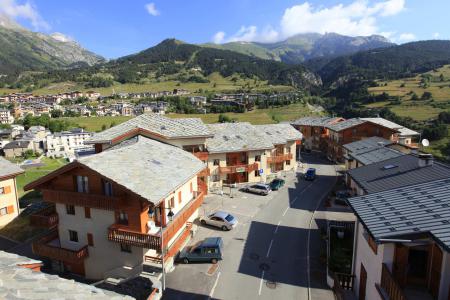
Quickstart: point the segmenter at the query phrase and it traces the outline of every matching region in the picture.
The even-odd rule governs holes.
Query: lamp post
[[[160,238],[161,244],[162,264],[162,292],[164,292],[165,288],[165,270],[164,263],[165,251],[163,235],[163,225],[161,221],[160,230]],[[173,220],[174,213],[172,212],[171,207],[167,208],[165,208],[159,207],[161,217],[163,213],[162,209],[168,209],[169,211],[169,213],[167,215],[168,218],[170,222]]]

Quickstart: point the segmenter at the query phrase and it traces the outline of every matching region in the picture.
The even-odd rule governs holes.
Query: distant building
[[[207,98],[203,96],[194,96],[190,97],[190,102],[192,105],[201,107],[207,104]]]
[[[23,156],[24,153],[29,150],[34,151],[34,149],[33,142],[28,140],[19,140],[17,141],[13,141],[7,144],[3,147],[3,151],[6,158],[10,158],[19,157]]]
[[[0,158],[0,228],[6,225],[18,216],[20,210],[19,205],[16,184],[16,176],[24,172],[21,168],[1,157]]]
[[[93,150],[93,147],[90,145],[85,145],[84,142],[93,136],[93,133],[87,132],[80,128],[67,131],[56,133],[46,136],[45,148],[46,152],[46,156],[51,157],[74,157],[78,152],[83,151]]]
[[[0,109],[0,124],[12,124],[14,122],[14,118],[11,114],[9,110],[5,109]]]
[[[403,126],[390,121],[383,118],[378,117],[376,118],[362,118],[362,120],[370,121],[370,122],[378,124],[388,128],[396,130],[399,132],[398,137],[398,142],[401,144],[409,146],[415,148],[417,148],[420,141],[416,140],[420,137],[420,133],[410,129]]]

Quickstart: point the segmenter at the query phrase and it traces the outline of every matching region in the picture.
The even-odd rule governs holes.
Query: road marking
[[[275,229],[274,234],[277,234],[279,226],[280,226],[281,222],[281,220],[280,220],[277,225]]]
[[[270,251],[272,247],[273,243],[274,240],[272,239],[271,241],[267,252],[266,257],[269,257]]]
[[[212,298],[217,285],[218,284],[219,278],[221,274],[221,273],[220,271],[217,275],[216,279],[212,288],[210,292],[208,300],[209,299],[211,299]]]
[[[285,215],[287,212],[289,208],[289,205],[285,210],[282,216],[286,216]]]
[[[260,282],[259,291],[259,293],[257,294],[261,295],[263,281],[264,279],[264,275],[265,271],[263,269]]]

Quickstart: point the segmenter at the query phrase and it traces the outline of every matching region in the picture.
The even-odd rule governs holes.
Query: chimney
[[[420,168],[428,166],[432,166],[434,161],[433,155],[431,154],[420,153],[418,156],[418,163]]]

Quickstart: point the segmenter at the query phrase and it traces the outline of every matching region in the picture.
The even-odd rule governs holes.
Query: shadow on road
[[[202,299],[219,300],[216,298],[210,298],[209,296],[200,294],[187,292],[173,289],[167,287],[162,298],[164,300],[204,300]]]

